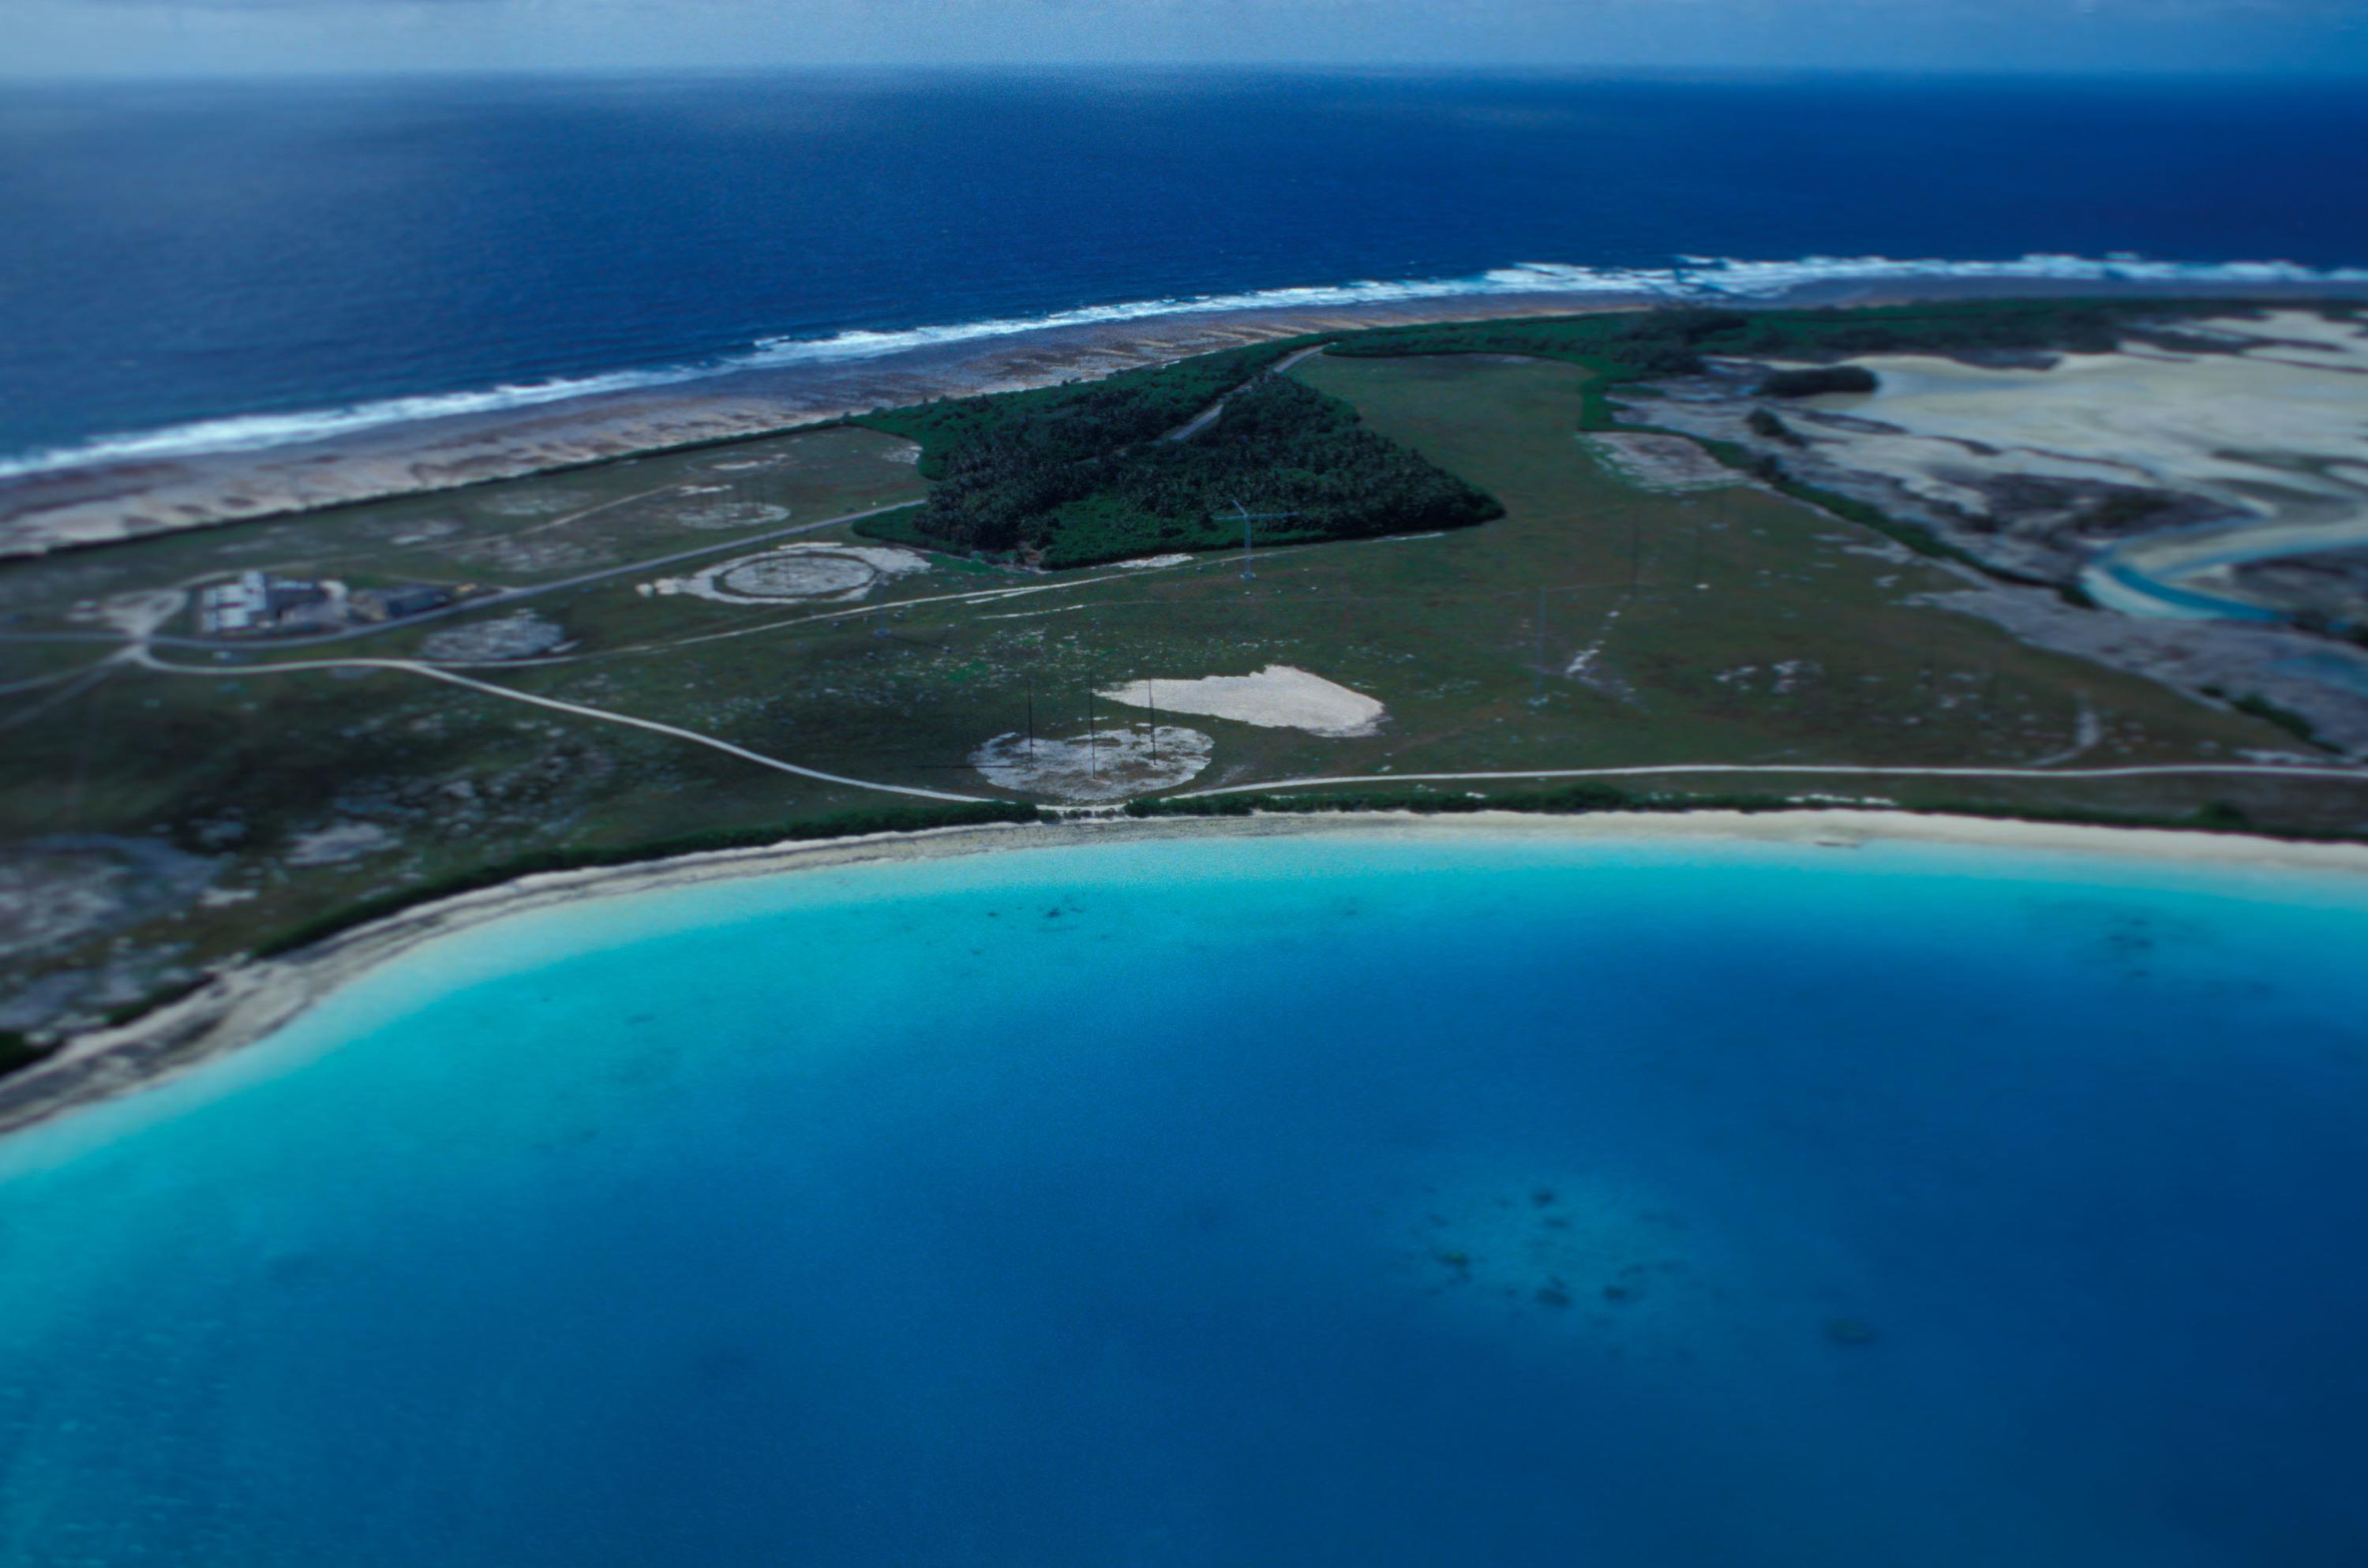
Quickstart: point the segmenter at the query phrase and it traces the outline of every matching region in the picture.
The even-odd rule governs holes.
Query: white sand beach
[[[799,870],[1034,848],[1176,839],[1317,835],[1439,839],[1478,834],[1500,839],[1630,845],[1736,841],[1847,850],[1878,843],[1968,846],[2010,854],[2057,854],[2176,867],[2323,874],[2368,892],[2368,844],[2307,843],[2149,828],[2119,828],[1850,809],[1770,812],[1610,812],[1566,816],[1497,812],[1441,816],[1383,812],[1144,820],[1084,817],[1059,824],[962,827],[707,853],[639,865],[543,874],[406,910],[281,958],[251,961],[225,971],[190,995],[128,1025],[83,1036],[38,1065],[0,1082],[0,1133],[193,1068],[271,1034],[350,980],[419,947],[509,916],[583,901]]]

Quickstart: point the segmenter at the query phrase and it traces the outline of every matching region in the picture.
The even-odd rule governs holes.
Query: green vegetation
[[[1353,409],[1297,381],[1262,372],[1282,349],[1270,345],[1121,376],[1088,387],[938,404],[866,421],[924,441],[927,469],[941,481],[926,506],[910,519],[870,534],[997,556],[1019,555],[1051,569],[1076,567],[1142,555],[1228,548],[1241,540],[1233,503],[1262,515],[1258,537],[1269,546],[1452,528],[1484,522],[1501,509],[1466,483],[1361,426]],[[1222,397],[1223,410],[1187,440],[1171,437]]]
[[[2118,533],[2131,530],[2177,505],[2176,498],[2161,492],[2130,488],[2113,490],[2089,509],[2082,522],[2087,529],[2099,533]]]
[[[947,399],[859,416],[854,423],[916,441],[921,448],[921,475],[934,480],[946,478],[952,455],[973,445],[1018,442],[1051,463],[1079,461],[1156,438],[1183,425],[1247,380],[1310,344],[1312,340],[1292,339],[1204,355],[1092,381],[1020,392]]]
[[[1761,381],[1758,390],[1761,395],[1790,399],[1833,393],[1872,393],[1879,385],[1873,373],[1861,365],[1842,365],[1776,371]]]
[[[2279,705],[2259,694],[2249,694],[2234,701],[2232,705],[2236,710],[2276,725],[2304,743],[2318,749],[2332,751],[2336,749],[2328,744],[2306,718]]]
[[[1615,381],[1648,380],[1695,371],[1703,355],[1816,360],[1878,353],[1981,355],[2109,351],[2124,338],[2176,336],[2177,319],[2247,309],[2243,301],[2149,300],[1983,300],[1924,302],[1891,306],[1744,311],[1681,307],[1631,313],[1448,324],[1368,331],[1338,344],[1330,352],[1380,357],[1416,354],[1517,354],[1578,362]],[[2190,351],[2222,346],[2181,338]]]
[[[1998,301],[1988,300],[1869,308],[1759,312],[1680,308],[1630,314],[1459,324],[1367,332],[1332,346],[1334,356],[1513,354],[1575,363],[1592,373],[1578,421],[1579,429],[1650,431],[1694,440],[1713,457],[1802,503],[1883,533],[1920,554],[1968,565],[2002,581],[2055,588],[2068,603],[2089,607],[2085,592],[2005,571],[1941,540],[1927,528],[1793,478],[1773,459],[1754,460],[1741,448],[1621,417],[1611,393],[1634,398],[1647,380],[1700,371],[1704,355],[1816,359],[1878,352],[1982,355],[2109,351],[2125,337],[2163,336],[2160,319],[2242,308],[2241,304],[2187,301]],[[1861,366],[1777,371],[1759,390],[1785,398],[1830,392],[1872,392],[1878,383]],[[1748,421],[1755,433],[1792,445],[1799,438],[1776,415],[1762,409]]]
[[[1795,446],[1802,445],[1802,439],[1796,432],[1777,415],[1768,409],[1754,409],[1746,421],[1748,427],[1760,437]]]
[[[21,1033],[14,1030],[0,1029],[0,1075],[28,1065],[46,1056],[51,1048],[36,1045]]]
[[[1269,792],[1138,800],[1126,803],[1124,814],[1138,819],[1238,818],[1262,814],[1309,815],[1397,812],[1416,815],[1465,815],[1494,812],[1543,815],[1579,815],[1605,812],[1661,813],[1716,811],[1758,813],[1802,810],[1806,797],[1761,791],[1705,791],[1636,790],[1606,784],[1583,783],[1490,794],[1418,788],[1390,790],[1326,788],[1320,791]],[[2344,841],[2356,835],[2262,826],[2234,803],[2215,800],[2191,812],[2119,812],[2067,806],[2025,809],[1976,799],[1939,798],[1909,804],[1873,801],[1852,802],[1853,809],[2101,826],[2246,834],[2308,842]]]
[[[1607,784],[1579,783],[1531,791],[1496,795],[1399,790],[1327,790],[1320,793],[1254,793],[1138,800],[1127,803],[1125,814],[1138,818],[1194,817],[1241,817],[1263,813],[1327,813],[1404,811],[1418,814],[1466,814],[1496,811],[1546,814],[1584,814],[1592,812],[1713,810],[1764,812],[1791,809],[1797,803],[1786,796],[1755,793],[1675,796],[1631,790]]]
[[[843,813],[817,820],[791,821],[766,827],[711,829],[630,845],[543,849],[489,862],[462,872],[351,904],[287,930],[256,946],[255,957],[279,956],[413,907],[538,874],[634,864],[693,854],[878,834],[1035,822],[1041,817],[1035,806],[992,801],[936,807],[906,807]],[[131,1009],[134,1016],[174,997],[146,1000]]]
[[[1369,355],[1366,334],[1254,387],[1178,449],[1180,484],[1223,443],[1370,437],[1504,506],[1491,526],[1273,551],[1250,581],[1219,559],[1128,574],[1029,574],[952,554],[914,527],[925,488],[910,444],[883,429],[839,427],[0,565],[0,869],[33,870],[32,939],[0,956],[0,991],[70,977],[73,1000],[34,1036],[90,1027],[110,1005],[265,949],[280,952],[409,904],[529,873],[812,835],[1031,817],[1047,790],[997,785],[971,766],[980,746],[1006,734],[1081,735],[1092,694],[1123,683],[1300,667],[1378,699],[1389,715],[1373,734],[1346,737],[1161,713],[1211,737],[1208,770],[1180,789],[1302,778],[1728,762],[1799,765],[1751,795],[1663,789],[1395,787],[1144,809],[1229,812],[1313,801],[1459,811],[1537,795],[1559,810],[1770,808],[1838,786],[1824,764],[2013,764],[2074,754],[2089,765],[2228,760],[2285,738],[2271,719],[2021,642],[1996,625],[1936,608],[1953,574],[1839,547],[1833,516],[1888,527],[1790,481],[1662,493],[1623,479],[1573,432],[1606,419],[1605,386],[1635,386],[1565,356]],[[558,585],[532,601],[301,650],[156,645],[147,668],[85,606],[245,568],[427,576]],[[1879,792],[1902,808],[2356,836],[2368,825],[2368,789],[2317,778],[2145,777],[2112,779],[1883,780]],[[660,586],[698,565],[649,562],[692,546],[726,560],[781,529],[899,503],[863,529],[940,551],[910,574],[785,599],[720,603]],[[1736,312],[1523,324],[1607,339],[1630,369],[1727,339]],[[437,632],[529,610],[564,636],[536,662],[432,671]],[[1141,376],[1171,391],[1137,428],[1170,433],[1283,352],[1271,347]],[[909,430],[944,449],[966,429],[1039,426],[1032,413],[1084,395],[1065,389],[910,412]],[[882,786],[995,798],[983,806],[873,812]],[[154,845],[204,864],[151,876]],[[847,543],[837,526],[800,535],[802,547]],[[1100,728],[1148,719],[1095,703]],[[1719,460],[1748,468],[1752,453],[1712,444]],[[1114,480],[1082,512],[1128,494]]]
[[[917,525],[922,506],[916,505],[864,519],[853,525],[851,531],[859,536],[886,543],[927,551],[944,551],[948,546],[944,540],[923,531]]]

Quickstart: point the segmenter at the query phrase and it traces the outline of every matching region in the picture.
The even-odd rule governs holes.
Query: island
[[[83,542],[11,535],[0,599],[0,1065],[33,1064],[282,955],[435,901],[542,874],[891,831],[1302,812],[1757,812],[1819,806],[2351,840],[2368,833],[2368,337],[2355,301],[1971,299],[1829,310],[1678,308],[1297,332],[1092,379],[919,403],[387,498]]]

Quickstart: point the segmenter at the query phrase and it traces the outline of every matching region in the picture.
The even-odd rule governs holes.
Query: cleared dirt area
[[[1214,744],[1208,734],[1178,726],[1144,726],[1098,730],[1061,739],[1008,733],[990,739],[973,753],[972,764],[982,776],[1001,789],[1064,802],[1088,803],[1126,800],[1146,792],[1178,787],[1193,779],[1207,767]]]
[[[914,551],[894,547],[808,543],[796,543],[724,562],[685,576],[661,579],[641,585],[640,592],[659,596],[684,595],[726,604],[844,602],[864,598],[877,586],[928,569],[928,560]]]
[[[1590,433],[1579,437],[1616,476],[1642,489],[1668,493],[1723,488],[1742,482],[1736,473],[1707,455],[1697,443],[1683,438],[1645,432]]]
[[[1254,674],[1237,676],[1205,676],[1195,679],[1145,679],[1097,693],[1105,700],[1151,710],[1228,719],[1258,727],[1293,729],[1317,735],[1343,738],[1373,734],[1386,717],[1385,706],[1369,697],[1315,675],[1286,665],[1271,665]]]

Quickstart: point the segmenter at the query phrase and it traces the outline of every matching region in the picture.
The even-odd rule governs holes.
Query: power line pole
[[[1089,778],[1094,777],[1097,769],[1097,742],[1093,705],[1093,692],[1089,684],[1087,695],[1087,731],[1089,759]]]
[[[1146,706],[1150,712],[1150,740],[1151,760],[1156,769],[1157,762],[1157,724],[1154,682],[1147,676],[1144,682]]]
[[[1033,712],[1033,681],[1031,673],[1028,682],[1027,721],[1028,750],[1031,762],[1035,756],[1035,729]]]

